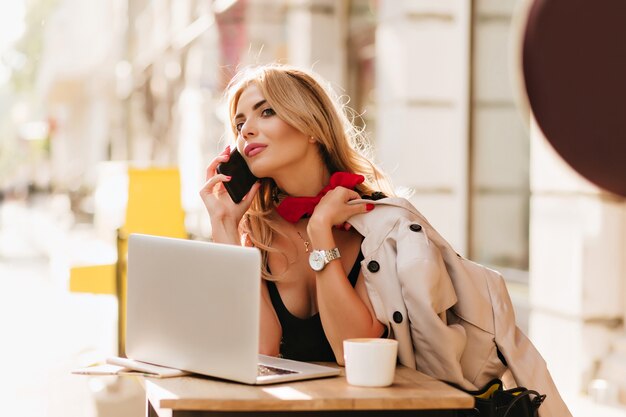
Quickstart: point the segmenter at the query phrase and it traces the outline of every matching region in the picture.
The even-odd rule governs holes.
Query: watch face
[[[309,259],[309,263],[312,269],[316,271],[321,271],[323,268],[325,264],[324,253],[321,251],[317,251],[315,250],[310,254]]]

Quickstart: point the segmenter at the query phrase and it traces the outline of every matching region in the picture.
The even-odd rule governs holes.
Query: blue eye
[[[276,114],[272,108],[265,108],[261,113],[262,116],[267,117],[272,116]]]

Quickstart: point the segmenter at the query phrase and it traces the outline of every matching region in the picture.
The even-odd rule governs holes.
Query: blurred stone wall
[[[210,237],[209,220],[196,193],[204,181],[204,167],[228,142],[222,89],[239,66],[281,61],[312,69],[330,81],[339,94],[349,98],[376,151],[376,158],[398,186],[413,189],[412,201],[461,254],[506,271],[521,323],[527,323],[530,308],[530,335],[545,356],[566,396],[586,391],[591,379],[603,377],[626,386],[617,375],[626,375],[626,352],[624,334],[626,267],[626,203],[593,187],[564,165],[519,108],[515,98],[520,92],[512,77],[515,72],[514,18],[519,1],[511,0],[151,0],[96,0],[89,2],[62,0],[47,32],[40,82],[44,108],[58,124],[51,142],[52,179],[57,190],[98,189],[98,184],[125,184],[118,177],[127,164],[173,165],[180,167],[188,231],[199,237]],[[103,204],[121,211],[124,203],[102,198]],[[113,189],[108,196],[124,193]]]

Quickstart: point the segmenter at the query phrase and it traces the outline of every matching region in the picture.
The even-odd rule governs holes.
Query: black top
[[[303,361],[322,361],[335,362],[335,357],[333,351],[323,329],[319,312],[312,316],[306,319],[299,318],[290,313],[284,304],[280,296],[278,289],[273,281],[266,281],[272,303],[282,327],[282,337],[280,347],[280,353],[284,358]],[[354,288],[360,272],[360,264],[364,257],[360,250],[357,258],[348,276],[350,283]]]

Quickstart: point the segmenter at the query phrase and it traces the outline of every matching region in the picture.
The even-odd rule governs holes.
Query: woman
[[[268,66],[241,73],[228,87],[230,116],[237,149],[245,159],[250,169],[260,179],[240,204],[234,204],[221,184],[231,179],[216,173],[217,164],[228,161],[231,150],[229,146],[209,164],[207,171],[207,182],[200,192],[210,214],[214,241],[239,245],[243,233],[246,243],[262,250],[264,265],[263,273],[260,352],[269,355],[281,355],[289,359],[343,362],[343,339],[359,337],[380,337],[385,331],[384,325],[377,320],[368,297],[360,267],[360,245],[363,237],[344,222],[356,214],[371,211],[375,206],[364,202],[352,205],[348,203],[383,187],[388,188],[382,173],[350,144],[362,146],[363,142],[359,131],[353,127],[344,114],[312,75],[296,69],[278,66]],[[363,173],[361,178],[339,174],[332,178],[342,184],[324,194],[310,215],[295,218],[289,204],[299,205],[297,197],[316,196],[330,183],[332,173]],[[336,249],[339,255],[316,272],[309,264],[310,254],[317,250],[331,251]]]
[[[216,172],[217,165],[230,159],[230,146],[214,159],[207,168],[207,181],[200,193],[209,212],[215,242],[256,246],[263,255],[260,352],[294,359],[343,362],[342,340],[357,337],[392,337],[398,340],[398,362],[471,391],[481,388],[510,369],[513,378],[508,382],[532,388],[548,396],[539,412],[541,417],[571,415],[556,389],[542,357],[516,325],[512,305],[500,274],[461,258],[407,200],[394,197],[384,174],[361,153],[365,148],[361,136],[329,94],[310,73],[290,67],[271,65],[239,73],[229,86],[228,95],[231,125],[237,148],[259,180],[238,205],[232,202],[223,185],[232,179]],[[532,406],[540,406],[540,397]]]

